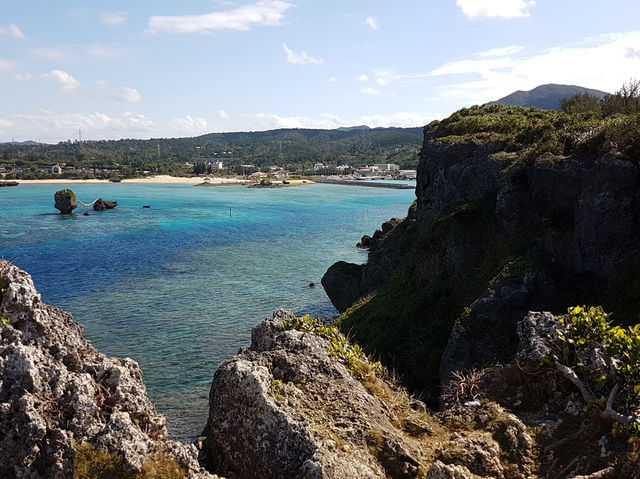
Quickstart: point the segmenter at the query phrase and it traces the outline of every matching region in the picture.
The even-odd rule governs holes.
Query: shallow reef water
[[[363,263],[368,254],[355,248],[356,242],[391,217],[404,217],[415,196],[414,191],[319,184],[279,189],[249,189],[239,186],[201,188],[185,184],[121,184],[31,185],[0,189],[0,256],[31,273],[44,301],[69,312],[85,327],[85,336],[105,354],[133,358],[141,364],[149,394],[159,411],[166,415],[173,439],[190,440],[204,428],[210,382],[218,365],[250,342],[250,329],[279,307],[326,318],[337,315],[319,281],[330,264],[339,260]],[[71,215],[59,215],[53,207],[54,191],[70,187],[85,204],[99,197],[119,202],[117,209],[85,215],[82,205]]]

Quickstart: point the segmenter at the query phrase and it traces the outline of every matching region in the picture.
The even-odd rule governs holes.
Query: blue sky
[[[209,132],[262,130],[287,127],[326,128],[365,124],[372,126],[420,126],[463,107],[496,99],[519,89],[530,89],[542,83],[566,83],[613,92],[632,77],[640,77],[640,3],[636,0],[362,0],[173,0],[82,0],[6,0],[0,6],[0,141],[31,139],[52,142],[78,138],[79,128],[83,139],[106,139],[192,136]]]

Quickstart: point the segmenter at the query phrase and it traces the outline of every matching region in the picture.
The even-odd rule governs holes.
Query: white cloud
[[[27,72],[25,73],[16,73],[13,75],[13,79],[19,82],[21,82],[30,81],[35,79],[35,76],[32,74]]]
[[[368,81],[368,76],[365,74],[363,74],[358,77],[358,79],[359,81],[364,82]]]
[[[168,16],[152,16],[149,20],[149,28],[150,32],[185,33],[189,34],[228,30],[237,31],[245,31],[254,26],[276,26],[282,24],[286,11],[294,6],[293,4],[280,0],[261,0],[251,4],[229,10],[198,15]]]
[[[471,19],[485,17],[511,18],[518,17],[525,17],[530,15],[529,9],[535,6],[536,2],[532,0],[457,0],[457,6],[460,7],[464,15]]]
[[[229,117],[228,113],[223,110],[219,110],[218,117],[221,119],[225,120],[229,118]]]
[[[435,119],[442,118],[443,115],[429,113],[415,112],[398,112],[393,114],[383,115],[378,115],[362,116],[358,119],[360,124],[365,124],[372,128],[379,127],[401,127],[406,128],[423,126],[429,123]]]
[[[480,58],[486,58],[499,57],[510,56],[518,53],[523,50],[523,46],[507,46],[509,47],[496,48],[481,52],[477,53],[476,56]]]
[[[371,28],[375,30],[379,29],[379,23],[377,19],[374,17],[370,16],[366,18],[365,23]]]
[[[534,55],[513,57],[488,57],[483,59],[471,58],[449,63],[435,69],[429,73],[434,76],[451,76],[453,81],[440,88],[441,97],[457,99],[465,104],[482,103],[500,98],[516,90],[528,90],[542,84],[551,83],[570,84],[612,92],[617,90],[629,77],[629,72],[637,71],[640,66],[639,58],[629,55],[629,49],[635,49],[640,42],[640,31],[589,38],[580,43],[552,48]],[[455,77],[461,77],[457,82]]]
[[[6,72],[12,70],[16,68],[16,65],[12,62],[11,61],[0,58],[0,72]]]
[[[87,114],[72,113],[62,114],[44,110],[36,114],[0,115],[0,137],[8,138],[16,136],[26,139],[38,139],[42,141],[55,142],[70,138],[76,138],[78,129],[82,129],[83,137],[94,139],[111,139],[121,137],[149,137],[158,131],[153,121],[143,115],[137,115],[127,112],[120,116],[114,117],[98,112]]]
[[[196,135],[210,132],[213,130],[213,126],[208,123],[204,118],[194,118],[188,115],[184,118],[174,118],[170,125],[172,129],[183,134]]]
[[[417,82],[421,80],[430,76],[429,74],[425,73],[417,73],[401,74],[388,70],[374,70],[374,74],[376,78],[376,83],[380,86],[387,86],[393,83],[404,82],[404,83],[413,82]]]
[[[359,91],[363,94],[372,95],[379,95],[380,93],[380,91],[375,89],[371,87],[365,87],[367,88],[363,88]]]
[[[71,54],[67,50],[63,48],[49,47],[44,47],[42,48],[37,48],[31,49],[29,53],[31,57],[38,60],[57,61],[62,61],[66,62],[71,60],[72,58]]]
[[[91,56],[101,59],[113,59],[122,58],[125,54],[123,49],[113,47],[96,45],[89,48],[89,52]]]
[[[132,103],[137,103],[141,101],[141,96],[139,92],[135,89],[126,87],[121,87],[112,92],[109,96],[113,99],[118,101]]]
[[[14,38],[22,40],[26,39],[26,37],[19,27],[15,24],[11,24],[5,27],[0,27],[0,35],[10,35]]]
[[[106,81],[104,80],[96,80],[95,83],[98,87],[102,88],[106,86]]]
[[[245,120],[249,125],[254,125],[251,129],[261,130],[283,128],[319,128],[328,129],[335,128],[344,124],[336,122],[336,117],[331,115],[324,114],[321,119],[302,116],[298,116],[288,117],[275,114],[258,113],[253,115],[249,115]]]
[[[54,80],[58,85],[62,92],[67,93],[71,93],[75,91],[79,88],[80,84],[75,78],[65,71],[55,69],[50,72],[43,75],[46,79]]]
[[[300,65],[307,65],[311,64],[316,65],[320,65],[324,63],[323,59],[310,56],[305,52],[298,53],[288,48],[286,44],[283,43],[282,46],[287,55],[287,61],[290,63]]]
[[[127,14],[124,12],[109,12],[103,13],[100,17],[100,21],[104,24],[110,27],[118,27],[126,25],[127,21]]]
[[[336,83],[340,81],[339,80],[337,77],[333,76],[329,78],[328,81],[332,83]]]
[[[627,48],[626,56],[629,58],[640,58],[640,48],[630,47]]]

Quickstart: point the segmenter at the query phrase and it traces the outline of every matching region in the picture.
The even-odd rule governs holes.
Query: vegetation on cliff
[[[529,310],[565,311],[570,304],[599,303],[614,314],[612,318],[622,324],[634,324],[640,315],[640,294],[638,288],[638,226],[633,211],[639,203],[640,114],[567,113],[518,107],[478,106],[458,111],[446,119],[426,126],[417,189],[418,204],[408,218],[391,231],[370,255],[368,264],[348,273],[360,284],[352,288],[362,297],[336,321],[347,333],[397,371],[411,389],[435,405],[439,396],[439,384],[455,369],[506,361],[514,354],[517,343],[514,324]],[[389,258],[398,258],[391,268]]]

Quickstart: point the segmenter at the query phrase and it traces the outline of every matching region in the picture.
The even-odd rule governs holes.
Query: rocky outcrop
[[[382,400],[367,391],[363,384],[355,379],[344,364],[329,355],[330,340],[295,330],[283,331],[283,323],[295,319],[291,312],[280,311],[253,329],[251,347],[243,350],[232,360],[223,363],[215,374],[211,390],[209,419],[205,431],[205,449],[212,469],[231,478],[313,478],[334,477],[384,478],[387,471],[396,470],[394,477],[418,477],[423,458],[419,449],[392,424],[393,419]],[[377,456],[387,450],[393,451],[393,457],[386,461]]]
[[[96,211],[103,211],[116,208],[118,206],[118,202],[116,201],[112,201],[104,200],[100,198],[95,201],[93,205],[93,209]]]
[[[209,418],[205,432],[204,450],[208,458],[210,469],[231,478],[392,478],[447,477],[470,478],[530,478],[534,470],[534,442],[525,425],[515,416],[493,402],[469,406],[459,405],[438,415],[427,412],[425,406],[386,380],[371,374],[356,374],[360,369],[350,362],[349,347],[338,337],[327,338],[307,330],[297,330],[294,326],[303,320],[286,311],[277,311],[254,329],[250,348],[242,349],[236,357],[223,363],[215,374],[211,389]]]
[[[70,214],[78,207],[77,201],[77,197],[75,193],[69,189],[61,190],[56,192],[54,196],[55,203],[54,207],[59,210],[61,214]]]
[[[198,465],[198,452],[194,446],[169,441],[164,417],[157,413],[147,395],[138,363],[128,358],[110,358],[100,353],[82,337],[82,327],[68,314],[43,303],[29,275],[7,262],[0,261],[0,409],[0,464],[1,478],[72,478],[78,446],[88,444],[100,450],[117,454],[122,460],[125,473],[133,474],[156,454],[163,453],[172,457],[194,478],[212,478]]]
[[[387,231],[379,230],[371,238],[369,260],[364,266],[339,263],[329,268],[322,283],[340,313],[357,304],[342,320],[343,327],[403,374],[411,388],[436,398],[440,380],[430,375],[437,369],[444,380],[455,370],[508,362],[514,357],[517,343],[516,325],[529,310],[549,310],[560,314],[573,304],[600,304],[619,321],[630,322],[640,314],[638,289],[630,286],[640,271],[640,173],[639,160],[611,152],[606,144],[587,153],[577,148],[563,156],[541,153],[532,159],[520,160],[521,151],[511,151],[504,143],[470,139],[474,129],[454,130],[446,120],[427,126],[418,171],[415,202],[406,219]],[[486,121],[480,114],[467,120]]]

